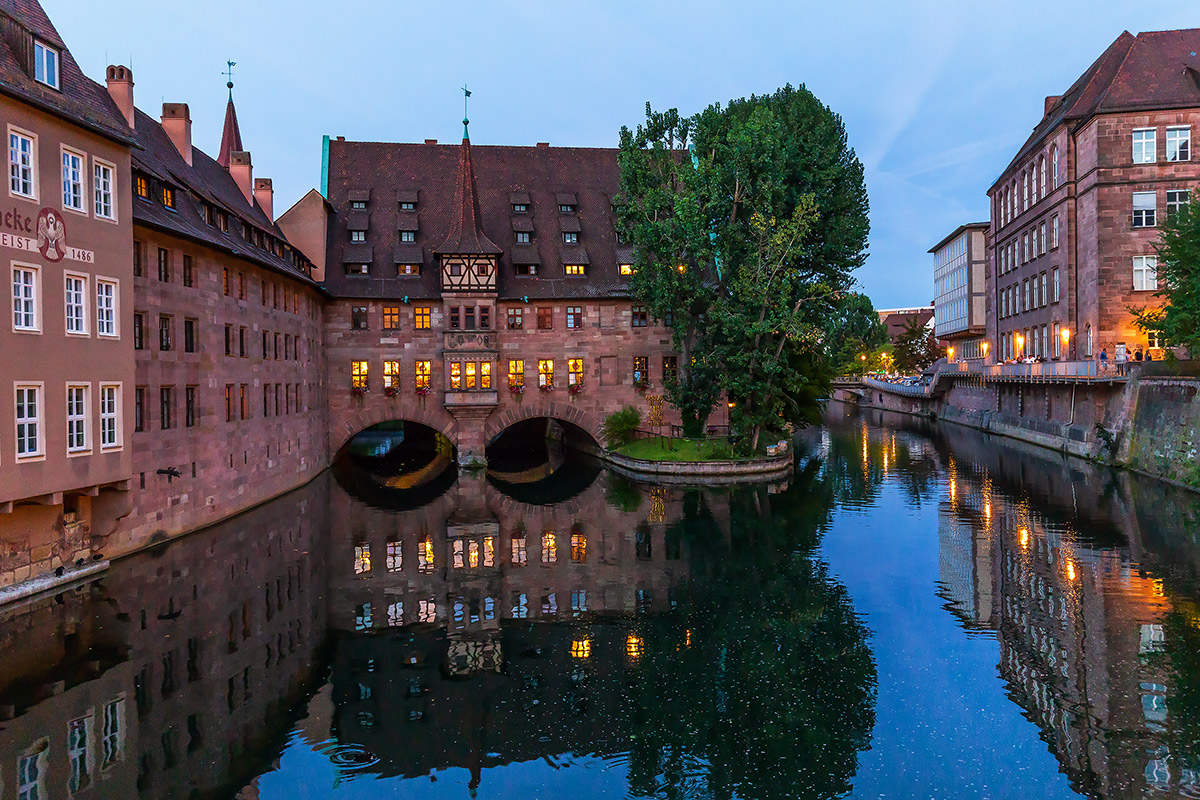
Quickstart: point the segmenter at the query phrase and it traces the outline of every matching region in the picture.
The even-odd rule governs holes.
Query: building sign
[[[54,209],[46,207],[41,209],[35,219],[16,210],[7,211],[0,215],[0,222],[6,230],[0,230],[0,247],[38,253],[48,262],[57,263],[65,259],[89,264],[95,261],[94,252],[67,245],[65,221],[61,213]],[[22,234],[34,234],[35,239]]]

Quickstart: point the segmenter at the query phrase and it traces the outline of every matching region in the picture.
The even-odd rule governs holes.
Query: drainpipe
[[[1068,426],[1073,424],[1075,409],[1076,389],[1079,383],[1075,382],[1072,385],[1072,389],[1070,413],[1070,417],[1068,422]]]

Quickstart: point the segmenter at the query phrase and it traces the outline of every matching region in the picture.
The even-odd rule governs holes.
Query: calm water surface
[[[722,798],[933,797],[937,798],[1200,797],[1200,501],[1193,495],[978,433],[834,407],[825,426],[797,437],[803,456],[788,484],[733,491],[701,491],[637,485],[568,455],[489,477],[443,474],[418,489],[347,463],[299,491],[207,531],[119,563],[101,581],[0,615],[0,798],[518,798],[605,797]]]

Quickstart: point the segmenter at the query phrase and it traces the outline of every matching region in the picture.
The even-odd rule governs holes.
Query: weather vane
[[[464,138],[469,138],[468,133],[468,126],[469,122],[467,110],[467,99],[472,95],[466,84],[462,87],[464,94],[464,117],[463,121],[464,127]]]
[[[231,91],[233,87],[232,75],[233,73],[233,67],[236,66],[236,62],[228,59],[227,64],[227,70],[223,72],[227,77],[227,88]]]

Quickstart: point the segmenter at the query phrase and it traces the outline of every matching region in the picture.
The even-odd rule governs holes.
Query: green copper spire
[[[464,132],[463,136],[464,140],[469,140],[469,133],[468,129],[469,121],[467,114],[467,98],[471,97],[471,93],[465,84],[462,88],[464,92],[464,117],[463,122],[464,128]]]

